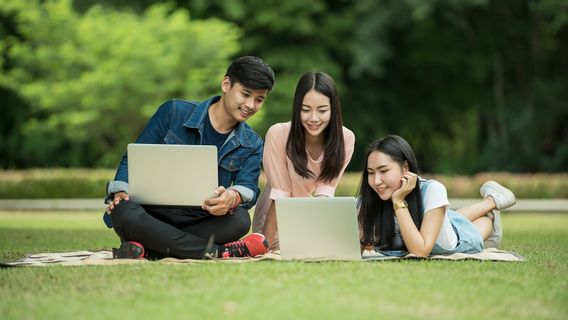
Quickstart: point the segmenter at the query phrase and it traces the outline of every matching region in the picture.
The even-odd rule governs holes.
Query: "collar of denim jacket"
[[[200,133],[203,132],[205,120],[209,107],[220,99],[220,96],[214,96],[197,104],[193,112],[188,119],[184,124],[185,127],[191,128],[199,130]],[[248,127],[251,132],[253,130],[244,122],[239,122],[231,132],[228,138],[228,140],[234,137],[237,142],[241,145],[245,147],[251,147],[252,145],[249,137],[246,132]]]

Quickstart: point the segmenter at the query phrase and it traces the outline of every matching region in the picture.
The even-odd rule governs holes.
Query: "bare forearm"
[[[401,234],[406,247],[409,253],[414,254],[418,256],[428,256],[431,250],[426,244],[424,238],[414,223],[410,214],[407,208],[400,208],[395,211],[396,216],[400,229]]]
[[[279,244],[277,240],[277,226],[275,210],[275,206],[274,201],[270,207],[269,211],[268,211],[264,226],[263,233],[270,245],[270,249],[275,250],[279,250]]]

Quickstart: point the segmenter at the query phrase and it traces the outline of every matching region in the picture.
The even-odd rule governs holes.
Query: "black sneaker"
[[[144,259],[145,253],[145,249],[140,243],[132,241],[122,242],[120,248],[112,248],[113,258],[116,259]]]

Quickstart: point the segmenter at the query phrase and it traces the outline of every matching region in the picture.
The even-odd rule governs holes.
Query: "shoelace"
[[[225,246],[228,251],[230,256],[235,257],[246,257],[251,255],[249,250],[244,241],[237,241],[235,242],[229,243],[225,245]]]

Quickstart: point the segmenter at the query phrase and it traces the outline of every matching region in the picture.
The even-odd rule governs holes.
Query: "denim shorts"
[[[465,253],[479,253],[483,251],[483,240],[480,233],[471,221],[453,210],[448,210],[447,213],[451,224],[458,237],[458,241],[456,247],[448,250],[443,248],[437,244],[434,245],[431,254],[442,254]]]

